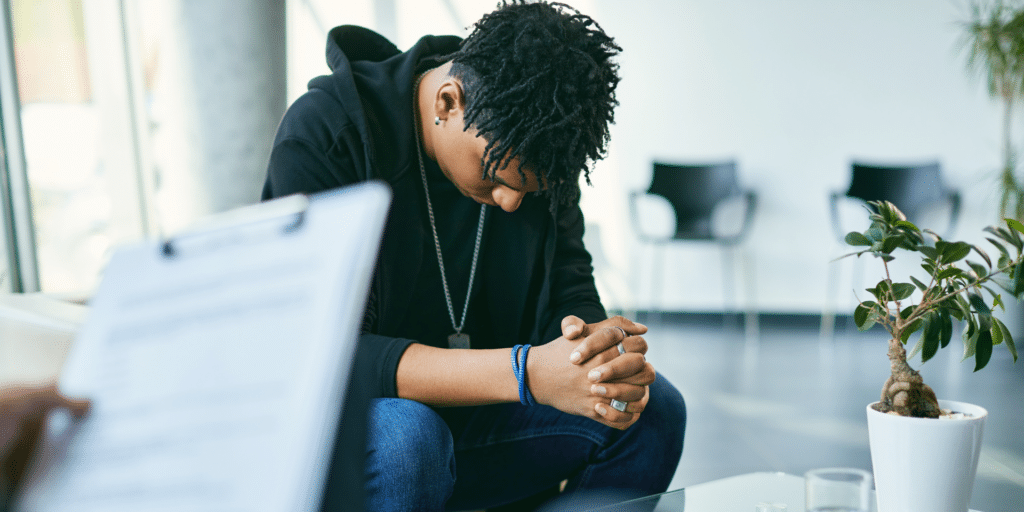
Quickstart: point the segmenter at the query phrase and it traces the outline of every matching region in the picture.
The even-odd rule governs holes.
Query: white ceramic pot
[[[967,403],[939,400],[940,408],[970,414],[970,419],[943,419],[911,418],[880,413],[868,405],[867,410],[870,448],[878,503],[878,512],[967,512],[971,496],[981,449],[983,428],[987,412],[984,408]]]

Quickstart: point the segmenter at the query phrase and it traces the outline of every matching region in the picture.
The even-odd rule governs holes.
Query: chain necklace
[[[441,248],[437,231],[435,219],[429,195],[429,189],[422,154],[420,139],[420,120],[417,106],[419,85],[426,73],[426,71],[417,78],[413,92],[413,106],[414,120],[416,127],[416,141],[417,153],[426,199],[429,220],[432,231],[446,302],[454,333],[448,336],[448,347],[465,349],[470,348],[470,336],[461,332],[464,327],[475,274],[482,237],[486,211],[486,204],[481,204],[480,213],[474,250],[468,285],[461,320],[456,324],[453,304],[446,277]]]

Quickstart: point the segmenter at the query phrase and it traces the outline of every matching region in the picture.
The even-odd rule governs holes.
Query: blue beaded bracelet
[[[537,404],[531,393],[525,383],[526,358],[531,345],[527,344],[525,345],[516,345],[512,348],[511,355],[511,360],[513,372],[518,382],[520,402],[524,405],[532,406]]]

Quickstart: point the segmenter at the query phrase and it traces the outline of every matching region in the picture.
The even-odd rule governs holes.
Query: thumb
[[[584,334],[585,321],[573,315],[568,316],[564,317],[561,323],[562,334],[566,339],[571,340],[579,337]]]

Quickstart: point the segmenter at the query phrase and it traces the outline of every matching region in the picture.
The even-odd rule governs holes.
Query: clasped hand
[[[538,401],[569,413],[588,417],[613,428],[624,430],[637,421],[646,406],[649,396],[648,386],[654,382],[656,375],[654,368],[644,357],[649,346],[641,335],[647,332],[647,327],[618,316],[593,324],[586,324],[576,316],[569,316],[562,320],[562,337],[533,349],[542,353],[543,357],[534,357],[533,352],[527,363],[530,387]],[[610,405],[612,399],[627,402],[626,411],[615,410]],[[617,345],[621,342],[626,353],[620,354]]]

